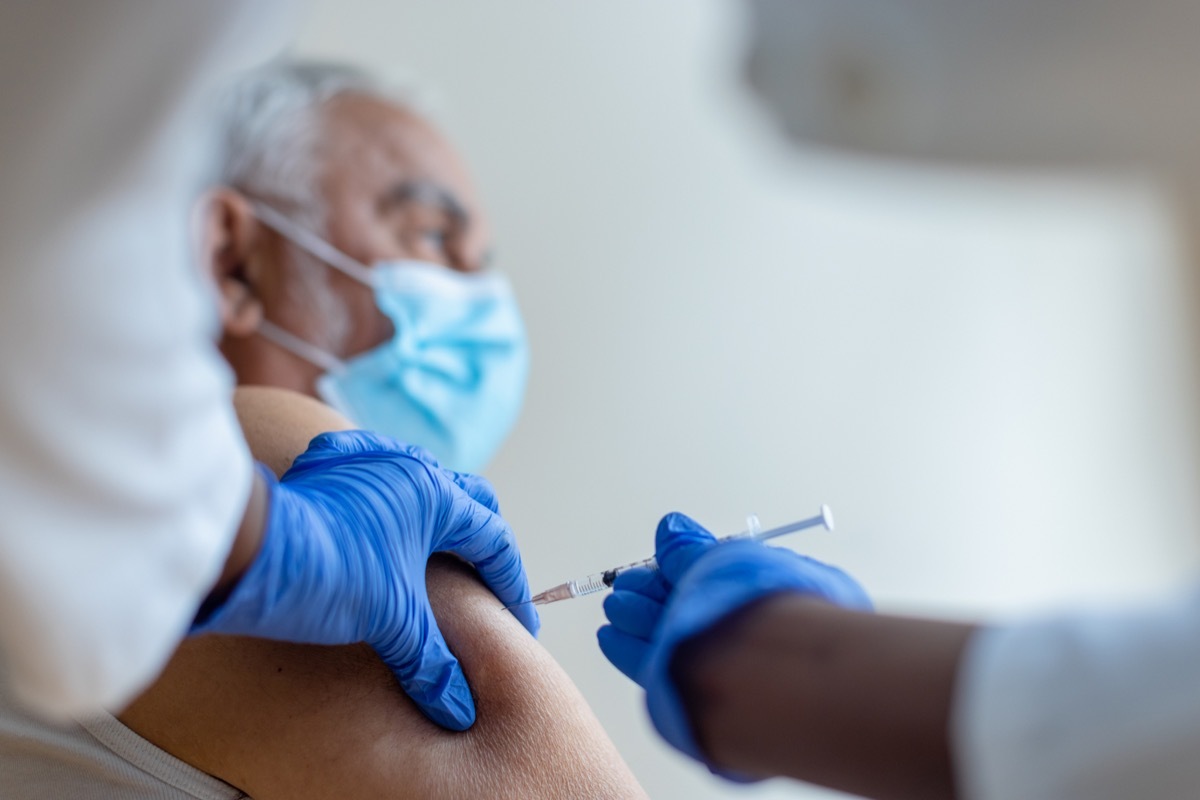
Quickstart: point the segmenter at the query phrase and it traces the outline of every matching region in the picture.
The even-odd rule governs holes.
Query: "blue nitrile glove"
[[[424,451],[369,432],[350,431],[318,435],[278,483],[260,464],[270,494],[264,538],[255,559],[224,604],[193,627],[193,633],[213,632],[325,645],[365,642],[371,645],[424,713],[443,727],[460,730],[470,727],[476,714],[466,679],[439,631],[427,597],[425,582],[426,563],[433,552],[451,552],[471,563],[503,604],[517,603],[531,598],[528,583],[512,530],[496,512],[495,494],[484,478],[445,471]],[[538,633],[538,619],[534,606],[526,603],[512,611],[532,634]]]
[[[660,520],[656,537],[657,572],[640,567],[617,576],[610,596],[605,599],[604,610],[611,624],[598,630],[599,647],[614,666],[645,689],[650,716],[660,734],[676,748],[699,761],[708,763],[695,739],[687,711],[672,680],[670,666],[677,647],[686,640],[705,631],[750,602],[781,592],[800,592],[850,609],[869,610],[873,607],[862,587],[843,571],[792,551],[745,540],[721,544],[707,531],[684,514],[672,513]]]

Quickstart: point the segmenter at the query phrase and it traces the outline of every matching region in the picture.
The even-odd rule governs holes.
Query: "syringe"
[[[626,571],[638,567],[657,568],[656,557],[651,557],[563,583],[546,590],[517,605],[528,603],[543,605],[600,592],[610,588],[617,576]],[[828,505],[822,505],[817,516],[763,531],[756,515],[750,515],[747,519],[747,530],[725,537],[717,540],[722,543],[744,539],[764,541],[790,533],[820,525],[831,531],[835,528],[832,513]]]

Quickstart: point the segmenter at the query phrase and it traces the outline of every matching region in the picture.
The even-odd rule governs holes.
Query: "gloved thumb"
[[[389,654],[386,649],[376,648],[377,652],[392,671],[403,689],[427,717],[442,727],[457,731],[466,730],[474,724],[476,714],[474,702],[466,679],[456,658],[450,651],[434,619],[431,608],[426,606],[423,620],[417,620],[419,630],[425,630],[425,639],[417,644],[420,649],[414,656],[398,658]]]
[[[662,518],[656,531],[656,558],[661,574],[673,586],[697,559],[717,542],[715,537],[691,518],[681,513],[673,512]]]

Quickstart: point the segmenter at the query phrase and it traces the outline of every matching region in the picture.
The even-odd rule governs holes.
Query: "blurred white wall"
[[[438,117],[471,161],[496,222],[499,263],[517,283],[535,353],[524,418],[491,470],[506,514],[520,535],[535,588],[649,554],[655,523],[669,509],[685,510],[720,533],[736,531],[751,510],[772,526],[832,504],[840,530],[796,536],[789,544],[838,563],[859,577],[885,609],[971,616],[1040,608],[1055,602],[1138,595],[1184,580],[1198,564],[1197,445],[1187,283],[1152,194],[1136,186],[933,173],[789,152],[738,85],[742,22],[735,0],[612,0],[591,4],[534,0],[318,0],[304,29],[299,53],[349,59],[433,90]],[[829,794],[782,781],[747,790],[723,785],[661,744],[651,732],[635,688],[606,663],[594,645],[601,601],[590,598],[545,609],[543,640],[575,678],[653,798],[823,797]]]

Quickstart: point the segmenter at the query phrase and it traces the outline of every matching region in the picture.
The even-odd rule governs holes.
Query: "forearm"
[[[753,775],[783,775],[875,798],[952,798],[956,796],[948,737],[950,710],[960,656],[973,630],[970,626],[851,612],[795,593],[771,597],[732,616],[708,632],[681,645],[674,659],[673,671],[700,743],[715,765]]]

